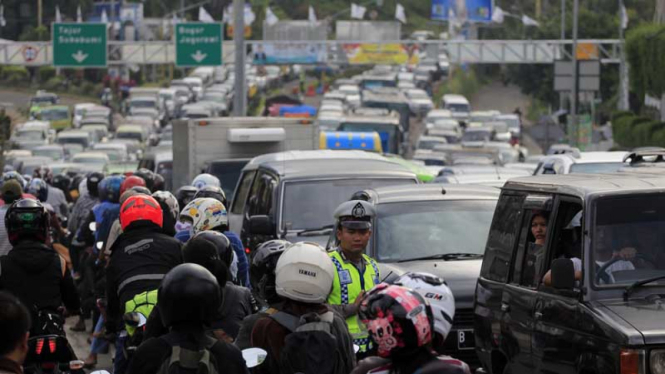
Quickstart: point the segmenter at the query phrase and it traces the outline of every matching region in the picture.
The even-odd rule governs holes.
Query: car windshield
[[[665,193],[601,198],[594,205],[594,225],[591,238],[592,248],[594,282],[598,285],[607,286],[620,283],[624,287],[637,281],[659,276],[665,276],[665,256],[663,256],[663,244],[665,240]],[[650,284],[665,285],[665,280],[661,280]],[[602,267],[606,268],[601,272]]]
[[[68,111],[65,109],[60,109],[58,110],[42,110],[41,114],[40,115],[41,119],[45,121],[51,121],[64,120],[68,119]]]
[[[123,131],[121,132],[117,132],[116,137],[118,139],[126,139],[142,141],[142,133],[138,132],[128,131]]]
[[[460,104],[448,103],[445,108],[453,112],[469,112],[469,105],[465,104]]]
[[[417,148],[420,149],[433,150],[435,146],[442,144],[446,144],[444,139],[441,140],[420,140],[418,143]]]
[[[230,160],[232,161],[216,162],[212,162],[209,168],[208,172],[219,179],[228,200],[232,201],[233,193],[243,168],[247,164],[248,160]]]
[[[107,163],[107,160],[101,157],[90,157],[83,156],[79,157],[74,157],[73,162],[77,163],[90,164],[103,164]]]
[[[373,246],[378,249],[376,259],[381,262],[401,261],[410,259],[449,253],[466,253],[483,254],[496,203],[494,200],[461,200],[457,201],[431,201],[400,203],[379,204],[375,222],[374,235],[376,242]]]
[[[44,149],[38,150],[36,149],[32,151],[34,157],[35,156],[40,156],[52,158],[52,159],[57,160],[63,158],[64,154],[64,152],[59,150],[49,149]]]
[[[342,202],[346,201],[356,192],[367,189],[403,184],[415,183],[415,180],[395,179],[338,179],[329,180],[294,182],[285,182],[282,218],[282,228],[290,230],[300,230],[315,229],[332,224],[333,212]]]
[[[462,141],[466,142],[467,141],[482,141],[489,140],[491,136],[491,132],[479,131],[468,131],[470,132],[465,132],[462,137]]]
[[[17,137],[22,139],[29,140],[42,140],[44,139],[43,132],[38,130],[19,130],[16,134]]]
[[[624,167],[624,164],[620,162],[602,162],[598,163],[579,163],[571,165],[570,173],[585,173],[589,174],[604,173],[613,173],[619,170]]]
[[[85,149],[88,145],[88,138],[84,137],[59,137],[56,142],[59,144],[76,144],[81,145]]]
[[[95,151],[104,153],[108,156],[110,161],[118,161],[122,160],[122,153],[120,150],[112,149],[95,149]]]
[[[131,106],[129,107],[133,109],[138,108],[153,108],[157,107],[155,101],[151,100],[131,100],[129,105]]]

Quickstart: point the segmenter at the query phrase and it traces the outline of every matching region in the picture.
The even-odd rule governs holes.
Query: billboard
[[[266,42],[261,44],[254,44],[252,47],[252,60],[255,65],[278,64],[310,64],[325,63],[327,59],[326,46],[322,44],[304,43],[290,43],[292,44]]]
[[[389,64],[393,65],[416,64],[419,62],[419,51],[417,45],[410,45],[397,43],[383,44],[378,44],[365,43],[361,44],[346,44],[342,46],[349,64]]]
[[[454,14],[454,18],[461,22],[491,22],[493,9],[493,0],[432,0],[431,17],[434,20],[448,21],[450,13]]]

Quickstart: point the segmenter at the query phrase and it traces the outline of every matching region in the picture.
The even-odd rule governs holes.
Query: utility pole
[[[628,67],[626,62],[624,32],[624,17],[628,17],[623,11],[624,7],[623,0],[618,0],[620,14],[621,16],[619,28],[619,34],[621,43],[620,48],[620,77],[618,110],[629,110],[628,91]]]
[[[111,33],[110,40],[115,40],[115,17],[116,19],[115,4],[116,4],[115,0],[111,0],[110,3],[110,15],[111,29]]]
[[[569,134],[569,141],[573,146],[577,146],[579,135],[577,113],[579,94],[578,69],[577,50],[578,24],[579,0],[574,0],[573,14],[572,47],[573,73],[573,93],[570,117],[572,134]]]
[[[37,3],[38,22],[38,27],[41,28],[43,23],[43,0],[38,0]]]
[[[566,0],[561,0],[561,39],[562,41],[566,39]],[[563,109],[565,105],[565,92],[561,91],[563,92],[559,92],[559,96],[560,102],[559,109]]]
[[[234,30],[235,52],[235,80],[234,115],[237,116],[245,116],[246,110],[245,106],[247,93],[246,92],[245,61],[244,24],[244,0],[234,0]]]

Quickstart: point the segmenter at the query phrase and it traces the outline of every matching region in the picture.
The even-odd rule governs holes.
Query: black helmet
[[[183,186],[177,190],[175,195],[177,200],[180,207],[183,208],[192,200],[193,200],[194,196],[198,191],[197,187],[191,186]]]
[[[185,263],[173,268],[164,278],[158,293],[158,297],[162,321],[165,326],[169,327],[179,323],[195,322],[206,324],[210,324],[216,315],[222,301],[222,296],[217,280],[210,271],[199,265],[191,263]]]
[[[151,195],[151,193],[149,189],[145,187],[141,186],[134,186],[129,189],[139,194]]]
[[[220,287],[223,288],[230,276],[228,269],[222,261],[215,245],[212,241],[199,237],[195,236],[186,243],[182,251],[184,263],[194,263],[203,266],[215,276]]]
[[[213,243],[217,249],[220,258],[224,264],[228,267],[230,267],[233,260],[233,250],[230,242],[228,238],[223,234],[216,231],[209,230],[205,231],[202,231],[193,236],[196,238],[202,238],[207,240]]]
[[[154,179],[152,189],[151,189],[153,192],[162,191],[165,189],[165,181],[164,177],[160,174],[158,173],[154,173]]]
[[[155,178],[155,173],[148,169],[144,168],[140,168],[132,174],[135,176],[137,176],[141,178],[145,181],[146,185],[146,186],[149,190],[153,191],[154,184]]]
[[[22,199],[13,203],[9,208],[5,217],[5,226],[8,234],[9,240],[12,245],[16,245],[21,239],[32,239],[42,242],[46,241],[49,229],[49,216],[47,210],[41,202],[31,199]]]
[[[282,300],[276,291],[275,278],[275,270],[277,262],[282,253],[291,243],[286,240],[276,239],[265,242],[258,246],[254,253],[250,269],[250,280],[254,289],[258,290],[258,296],[269,304],[274,304]]]
[[[70,178],[65,174],[59,174],[55,176],[54,175],[52,186],[59,189],[65,194],[68,202],[71,202],[71,197],[69,193],[69,187],[71,183],[71,178]]]
[[[48,185],[43,179],[37,178],[33,178],[29,184],[26,192],[35,196],[39,201],[44,202],[48,199],[49,189]]]
[[[99,197],[98,188],[99,183],[104,179],[104,174],[97,172],[92,172],[87,175],[86,180],[86,186],[90,195],[94,197]],[[78,188],[78,184],[76,187]]]
[[[220,187],[209,185],[201,187],[194,196],[194,199],[199,198],[211,198],[215,199],[219,201],[224,205],[227,210],[229,209],[227,202],[226,196],[224,192]]]

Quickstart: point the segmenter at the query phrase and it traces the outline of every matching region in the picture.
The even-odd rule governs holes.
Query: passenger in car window
[[[622,243],[619,245],[620,249],[615,251],[613,249],[612,233],[617,231],[625,231],[620,228],[609,226],[605,227],[601,226],[597,229],[598,239],[595,246],[594,260],[597,266],[596,270],[598,270],[610,261],[614,262],[605,269],[605,274],[600,277],[601,284],[615,283],[612,273],[617,271],[634,270],[635,266],[630,260],[636,257],[637,251],[634,247]]]
[[[575,274],[576,286],[579,286],[579,282],[582,280],[581,241],[581,224],[582,212],[580,209],[573,217],[564,228],[561,236],[566,239],[562,241],[558,255],[554,258],[565,258],[569,259],[573,262]],[[550,268],[543,277],[543,283],[547,286],[551,286],[551,270]]]
[[[549,217],[547,213],[540,211],[534,211],[532,214],[529,241],[521,284],[527,286],[536,287],[540,280],[540,271],[542,271],[542,265],[545,258],[545,246],[547,235],[547,229]]]

